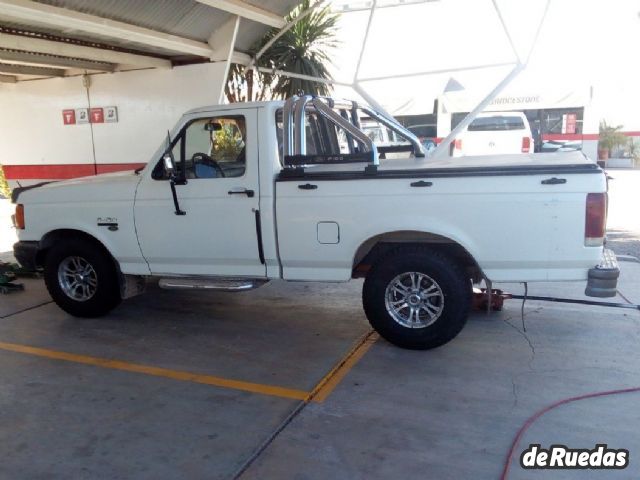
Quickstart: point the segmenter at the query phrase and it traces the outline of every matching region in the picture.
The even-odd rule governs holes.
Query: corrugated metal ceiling
[[[139,26],[196,40],[206,41],[213,30],[229,18],[229,13],[218,10],[192,0],[45,0],[38,0],[38,3],[42,3],[73,10],[88,14],[134,24]]]
[[[105,18],[111,19],[206,43],[212,32],[219,28],[231,17],[230,13],[190,0],[36,0],[40,3],[51,5]],[[120,39],[70,30],[65,30],[35,23],[18,23],[8,18],[3,18],[0,10],[0,26],[58,36],[88,42],[94,42],[132,50],[147,54],[168,57],[174,60],[187,60],[191,57],[161,48],[135,43],[124,38]],[[236,50],[247,51],[255,41],[268,30],[267,26],[242,18],[236,44]],[[267,0],[262,2],[250,1],[246,2],[284,17],[298,2],[294,0]]]

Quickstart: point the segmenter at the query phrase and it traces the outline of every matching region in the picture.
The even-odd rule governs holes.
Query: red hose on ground
[[[640,387],[633,387],[635,388],[622,389],[599,392],[572,397],[558,401],[542,409],[527,419],[526,421],[518,431],[513,441],[507,457],[504,466],[500,480],[506,480],[511,464],[513,456],[524,434],[528,429],[536,420],[549,411],[562,405],[586,399],[605,396],[640,392]]]

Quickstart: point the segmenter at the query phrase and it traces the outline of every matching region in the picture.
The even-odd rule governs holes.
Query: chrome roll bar
[[[312,103],[320,114],[343,129],[360,143],[366,146],[366,151],[373,152],[373,165],[378,165],[379,163],[377,148],[374,142],[363,132],[341,116],[328,106],[326,104],[321,98],[314,98]]]
[[[294,95],[285,102],[283,109],[283,151],[285,156],[290,155],[293,151],[293,146],[294,130],[292,118],[292,113],[295,105],[299,97]]]
[[[374,142],[362,131],[359,116],[360,110],[381,124],[408,140],[412,147],[416,157],[425,157],[424,150],[418,138],[412,133],[397,122],[367,106],[359,105],[354,101],[342,100],[337,100],[327,97],[316,97],[308,95],[290,97],[285,103],[283,110],[283,157],[307,155],[306,142],[306,112],[312,107],[320,116],[324,126],[331,128],[331,124],[335,127],[341,128],[346,133],[350,155],[356,155],[355,143],[357,144],[359,153],[371,152],[373,165],[379,165],[378,151]],[[336,151],[330,153],[338,157],[345,156]],[[349,163],[342,159],[340,163]]]
[[[367,114],[380,123],[397,133],[406,138],[413,147],[416,157],[424,157],[425,153],[422,145],[417,137],[407,129],[396,121],[389,118],[366,106],[362,106],[361,109]]]
[[[306,153],[306,127],[305,129],[306,106],[312,99],[312,95],[304,95],[306,96],[299,97],[294,106],[293,118],[294,128],[294,154],[303,155]]]

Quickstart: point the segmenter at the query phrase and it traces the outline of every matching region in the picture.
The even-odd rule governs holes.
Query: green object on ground
[[[19,265],[10,263],[0,262],[0,294],[6,294],[11,293],[17,291],[21,291],[25,289],[23,284],[14,283],[17,277],[16,272],[22,269]]]

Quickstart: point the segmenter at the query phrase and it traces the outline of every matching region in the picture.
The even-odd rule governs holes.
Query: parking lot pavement
[[[51,302],[52,300],[45,288],[41,279],[27,279],[21,278],[14,283],[19,283],[23,284],[25,288],[25,292],[17,292],[6,295],[0,296],[0,319],[17,313],[18,312],[34,308]]]
[[[520,302],[507,301],[504,312],[489,314],[474,314],[460,336],[442,348],[424,352],[400,350],[382,341],[377,342],[324,404],[309,404],[275,440],[246,472],[242,479],[282,478],[319,479],[429,478],[448,479],[474,478],[493,479],[499,478],[506,454],[517,431],[527,418],[549,404],[568,397],[606,390],[640,386],[640,311],[538,302],[526,303],[526,332],[521,331]],[[568,445],[572,448],[593,448],[598,443],[608,443],[610,447],[630,449],[631,465],[624,471],[523,471],[515,458],[509,479],[540,478],[639,478],[640,465],[634,458],[640,457],[640,438],[638,434],[640,394],[628,394],[581,401],[553,410],[538,420],[524,436],[517,450],[517,457],[531,443]],[[624,263],[623,291],[633,280],[640,281],[640,271]]]
[[[215,294],[164,291],[151,286],[152,293],[129,301],[103,319],[78,319],[68,316],[51,303],[11,315],[0,320],[0,478],[229,478],[302,402],[298,394],[308,395],[369,329],[356,296],[351,295],[360,285],[314,285],[276,283],[251,293]],[[18,312],[25,306],[17,300],[46,295],[41,281],[28,283],[26,293],[1,297],[5,306],[12,302]]]
[[[625,263],[622,265],[618,291],[620,294],[624,295],[624,298],[632,303],[640,304],[640,263]]]
[[[157,290],[128,301],[105,319],[72,319],[53,304],[37,305],[46,295],[41,281],[29,280],[26,293],[3,297],[3,305],[33,296],[33,308],[0,319],[0,478],[231,478],[250,462],[240,478],[363,478],[497,478],[515,432],[531,414],[556,400],[589,392],[640,385],[640,313],[636,311],[528,301],[525,306],[526,332],[522,331],[519,301],[507,301],[503,313],[474,313],[459,338],[441,348],[425,352],[400,350],[379,339],[357,363],[353,362],[322,404],[269,391],[268,387],[280,387],[286,392],[311,392],[369,329],[359,304],[360,282],[332,285],[275,283],[250,293],[210,294]],[[605,443],[640,456],[640,438],[637,434],[639,394],[582,401],[550,412],[534,424],[520,443],[519,453],[530,443],[562,443],[575,448]],[[629,478],[640,475],[639,463],[633,462],[624,472],[554,472],[540,478]],[[621,292],[640,281],[640,268],[625,262]],[[240,382],[240,386],[200,382],[198,377]],[[556,284],[566,293],[579,293],[580,284]],[[531,478],[518,468],[517,459],[509,479]],[[267,386],[265,391],[241,389],[246,384]],[[162,372],[128,369],[131,365],[156,368]],[[188,373],[194,377],[166,376],[163,372]]]

